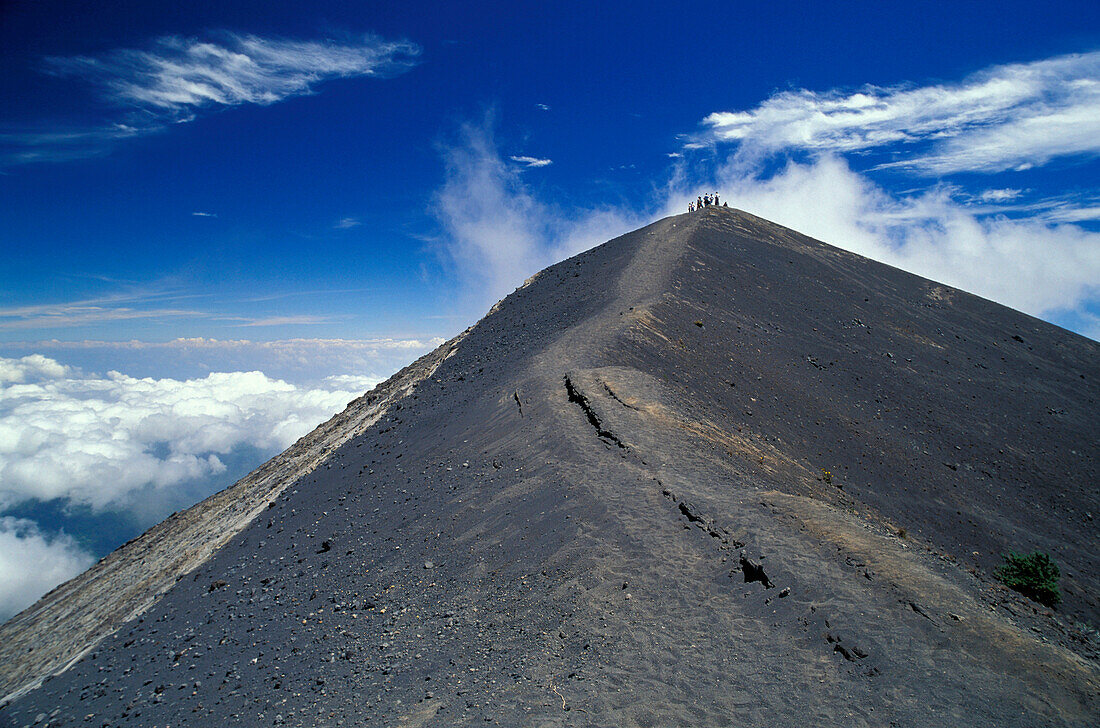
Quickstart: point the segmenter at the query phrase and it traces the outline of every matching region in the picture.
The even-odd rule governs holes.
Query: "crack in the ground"
[[[588,399],[573,382],[569,375],[565,375],[564,380],[569,400],[580,407],[595,430],[600,439],[613,443],[623,450],[628,449],[619,437],[605,427],[596,413]]]
[[[667,488],[662,491],[663,495],[677,505],[680,512],[689,522],[694,524],[713,538],[718,539],[723,544],[723,548],[741,548],[745,545],[738,540],[731,537],[727,530],[709,521],[699,514],[693,504],[679,498]]]
[[[626,408],[636,411],[640,411],[639,408],[626,402],[622,399],[613,391],[608,383],[602,380],[601,382],[605,390],[611,398],[618,402]]]

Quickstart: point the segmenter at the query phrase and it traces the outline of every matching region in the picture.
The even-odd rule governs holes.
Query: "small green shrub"
[[[995,571],[996,576],[1007,586],[1019,592],[1030,599],[1051,607],[1059,603],[1062,599],[1058,584],[1060,576],[1060,570],[1057,564],[1048,554],[1038,551],[1027,554],[1011,552],[1003,556],[1004,564]]]

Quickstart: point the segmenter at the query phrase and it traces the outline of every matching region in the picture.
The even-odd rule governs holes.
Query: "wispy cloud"
[[[96,126],[47,131],[40,129],[25,129],[0,133],[0,164],[14,165],[38,162],[61,162],[100,156],[107,153],[115,143],[141,135],[155,133],[165,128],[158,124],[137,127],[119,122]]]
[[[523,282],[527,277],[548,265],[636,227],[641,219],[636,211],[606,207],[564,210],[539,201],[523,180],[522,170],[502,159],[493,136],[493,120],[491,116],[482,122],[463,125],[454,141],[441,147],[446,168],[444,184],[436,195],[435,211],[443,228],[443,245],[446,257],[465,280],[470,312],[482,313],[484,308]]]
[[[39,304],[0,308],[0,330],[23,330],[81,326],[138,319],[177,318],[208,318],[210,314],[192,309],[159,306],[155,304],[192,297],[159,292],[140,291],[119,293],[110,295],[67,302]]]
[[[879,183],[883,169],[940,177],[956,173],[1007,174],[1052,162],[1091,163],[1100,152],[1100,55],[1100,51],[993,67],[954,82],[814,91],[799,89],[779,92],[749,110],[713,113],[703,120],[703,133],[683,136],[685,157],[676,161],[676,189],[666,209],[678,212],[698,188],[717,188],[734,205],[849,250],[957,287],[1094,336],[1096,312],[1100,307],[1100,235],[1074,223],[1100,221],[1100,198],[1095,190],[1077,189],[1055,195],[1009,186],[973,187],[972,176],[919,189],[894,190]],[[717,153],[712,156],[686,152],[705,148]],[[852,169],[856,159],[867,171]]]
[[[389,77],[411,68],[421,49],[409,41],[389,41],[369,35],[353,43],[287,40],[221,32],[214,41],[170,36],[157,39],[148,50],[120,49],[101,56],[48,57],[47,66],[56,73],[79,76],[97,85],[109,100],[146,109],[161,110],[176,119],[189,118],[196,109],[208,106],[233,106],[247,103],[268,105],[289,97],[311,93],[313,84],[330,79],[362,76]]]
[[[1100,235],[1066,222],[1091,219],[1100,212],[1100,203],[1068,199],[1019,202],[1016,188],[998,188],[983,199],[947,185],[912,191],[892,191],[852,168],[842,156],[823,152],[806,164],[790,163],[776,171],[767,160],[732,153],[716,172],[696,170],[690,158],[676,160],[670,181],[641,204],[593,209],[559,207],[540,200],[517,169],[499,156],[490,123],[465,126],[458,142],[444,149],[447,166],[446,183],[437,195],[445,251],[483,303],[499,298],[539,269],[660,216],[681,213],[700,191],[718,190],[730,204],[854,252],[948,284],[1091,335],[1080,323],[1096,320],[1089,311],[1100,310]],[[1016,219],[998,213],[1012,206],[1022,215]]]
[[[736,142],[748,153],[766,153],[791,149],[836,153],[870,150],[896,151],[904,157],[881,165],[932,175],[966,171],[989,173],[1044,164],[1059,156],[1100,154],[1100,51],[1024,63],[995,66],[958,82],[922,86],[866,87],[857,91],[832,90],[820,92],[803,89],[779,92],[751,110],[712,113],[703,120],[707,133],[691,142]]]
[[[216,218],[218,214],[214,213],[197,211],[190,213],[194,216],[199,217],[203,217]]]
[[[543,111],[548,111],[552,108],[550,106],[544,103],[537,103],[536,106],[539,109]]]
[[[340,294],[359,293],[376,289],[372,287],[355,287],[353,288],[330,288],[295,290],[274,292],[243,298],[242,301],[253,303],[271,301],[289,298],[320,296],[328,297]]]
[[[509,158],[513,161],[523,165],[527,168],[536,168],[548,166],[552,164],[552,160],[527,156],[510,156]]]
[[[351,292],[369,289],[335,289],[277,292],[230,302],[208,300],[204,309],[171,305],[195,299],[211,299],[209,295],[183,292],[177,289],[152,283],[145,287],[134,286],[118,292],[71,301],[6,307],[0,307],[0,331],[20,331],[40,329],[77,328],[145,319],[199,320],[233,326],[264,327],[287,325],[312,325],[332,323],[337,319],[332,316],[315,314],[293,314],[273,316],[249,315],[232,307],[239,302],[258,303],[287,298]]]
[[[277,316],[258,319],[248,321],[238,325],[249,327],[280,326],[283,325],[313,325],[331,323],[334,319],[330,317],[323,316],[303,315],[291,315],[287,316]]]
[[[437,346],[445,341],[440,338],[402,338],[336,339],[300,338],[270,341],[253,341],[245,339],[221,339],[202,337],[179,338],[164,342],[135,340],[123,341],[84,340],[76,341],[45,340],[33,342],[11,342],[0,346],[10,347],[14,346],[47,349],[74,349],[107,348],[119,350],[147,350],[156,349],[177,351],[188,349],[219,350],[233,350],[251,348],[260,348],[270,350],[297,350],[315,352],[322,349],[330,353],[336,350],[406,350]],[[47,364],[48,360],[31,357],[29,361],[24,361],[22,365],[44,367],[45,373],[51,376],[60,376],[66,372]]]
[[[75,77],[96,87],[107,102],[123,110],[113,122],[92,128],[31,130],[0,135],[4,162],[14,163],[71,159],[102,154],[119,140],[160,131],[173,123],[190,121],[203,109],[251,104],[269,105],[290,97],[313,93],[316,85],[330,79],[358,77],[387,78],[404,72],[417,63],[420,46],[405,40],[386,40],[370,34],[348,42],[270,38],[221,32],[204,39],[169,36],[156,39],[146,49],[118,49],[96,56],[50,57],[45,60],[46,71],[60,76]]]
[[[1091,221],[1100,221],[1100,205],[1084,207],[1077,205],[1067,205],[1054,207],[1044,212],[1041,216],[1043,220],[1053,223],[1073,223]]]
[[[345,230],[357,227],[361,225],[361,221],[353,217],[345,217],[338,221],[334,226],[335,229]]]
[[[987,189],[978,195],[978,199],[983,202],[1005,202],[1013,200],[1019,197],[1024,191],[1020,189],[1008,188],[1002,188],[1000,189]]]

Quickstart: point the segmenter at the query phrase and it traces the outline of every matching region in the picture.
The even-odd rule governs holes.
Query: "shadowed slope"
[[[495,308],[416,389],[279,497],[273,506],[146,612],[66,672],[1,711],[0,718],[17,725],[41,711],[75,722],[90,712],[109,725],[179,724],[560,725],[886,724],[1087,725],[1100,707],[1096,646],[1067,623],[1098,617],[1096,544],[1096,344],[1013,311],[843,252],[736,210],[713,209],[661,221],[546,270]],[[1066,602],[1058,617],[1003,588],[987,576],[1002,549],[1047,549],[1064,565]]]

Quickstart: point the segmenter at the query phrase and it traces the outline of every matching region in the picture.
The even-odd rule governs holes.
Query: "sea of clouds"
[[[227,473],[227,465],[242,451],[248,452],[249,468],[284,449],[381,380],[382,376],[330,375],[300,385],[256,371],[215,372],[191,378],[135,377],[115,371],[93,374],[38,353],[16,358],[0,358],[0,514],[36,503],[57,503],[80,513],[127,514],[142,528],[165,516],[161,504],[177,502],[180,491],[195,500],[227,486],[238,473]],[[7,618],[62,581],[82,571],[103,554],[91,552],[79,533],[66,533],[58,524],[0,515],[0,619]]]

